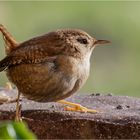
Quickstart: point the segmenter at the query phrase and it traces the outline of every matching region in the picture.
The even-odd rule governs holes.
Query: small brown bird
[[[73,103],[62,100],[70,96],[79,90],[83,86],[87,79],[89,75],[90,65],[90,57],[94,49],[97,45],[109,43],[109,41],[105,40],[98,40],[92,37],[85,32],[81,30],[73,29],[62,29],[54,31],[49,33],[29,40],[22,43],[18,43],[6,29],[3,25],[0,25],[0,31],[2,32],[6,46],[6,52],[7,56],[2,60],[0,62],[0,71],[5,70],[10,81],[15,84],[18,89],[18,97],[16,113],[16,120],[19,120],[19,98],[21,93],[29,99],[40,102],[58,102],[70,105],[72,107],[68,107],[67,110],[74,110],[86,112],[96,112],[96,110],[92,110],[84,107],[78,104]]]

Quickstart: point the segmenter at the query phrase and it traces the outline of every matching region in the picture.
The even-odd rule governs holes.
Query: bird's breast
[[[9,78],[25,96],[30,99],[43,102],[56,101],[56,100],[65,98],[69,96],[75,92],[79,89],[80,89],[87,79],[88,78],[89,70],[89,63],[85,61],[79,61],[76,59],[67,57],[63,58],[64,57],[58,57],[56,60],[51,63],[49,62],[38,64],[23,64],[12,67],[7,70],[7,74]],[[77,83],[78,80],[78,87],[77,85],[75,89],[75,84]]]
[[[60,57],[60,59],[59,57],[57,61],[58,65],[58,70],[61,71],[65,72],[63,73],[72,77],[75,77],[77,79],[81,79],[82,82],[85,82],[87,79],[89,75],[90,67],[90,63],[89,59],[78,59],[71,57]]]

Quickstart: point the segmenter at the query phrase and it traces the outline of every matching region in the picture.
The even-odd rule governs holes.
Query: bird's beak
[[[106,40],[96,40],[94,43],[94,45],[99,45],[111,43],[110,41]]]

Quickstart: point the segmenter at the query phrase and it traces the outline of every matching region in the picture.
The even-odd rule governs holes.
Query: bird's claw
[[[85,112],[94,113],[98,113],[98,111],[97,110],[89,109],[80,105],[76,105],[75,107],[71,107],[67,106],[65,108],[66,111],[75,111],[82,112],[87,113]]]

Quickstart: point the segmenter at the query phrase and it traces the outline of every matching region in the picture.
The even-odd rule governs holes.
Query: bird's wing
[[[30,64],[30,63],[34,64],[41,63],[45,61],[54,61],[56,59],[57,55],[61,54],[63,52],[64,48],[61,43],[59,45],[59,37],[52,32],[51,35],[48,36],[48,34],[38,37],[32,39],[22,43],[14,50],[7,56],[2,60],[0,62],[0,71],[2,71],[11,66],[22,64]],[[56,43],[57,41],[57,45]]]
[[[56,60],[57,56],[50,56],[43,58],[45,59],[39,60],[37,61],[39,62],[35,61],[37,62],[28,61],[30,60],[26,61],[27,60],[22,57],[6,56],[8,57],[6,57],[2,60],[0,62],[0,72],[7,69],[9,67],[22,64],[37,64],[45,62],[52,62],[52,63]]]

